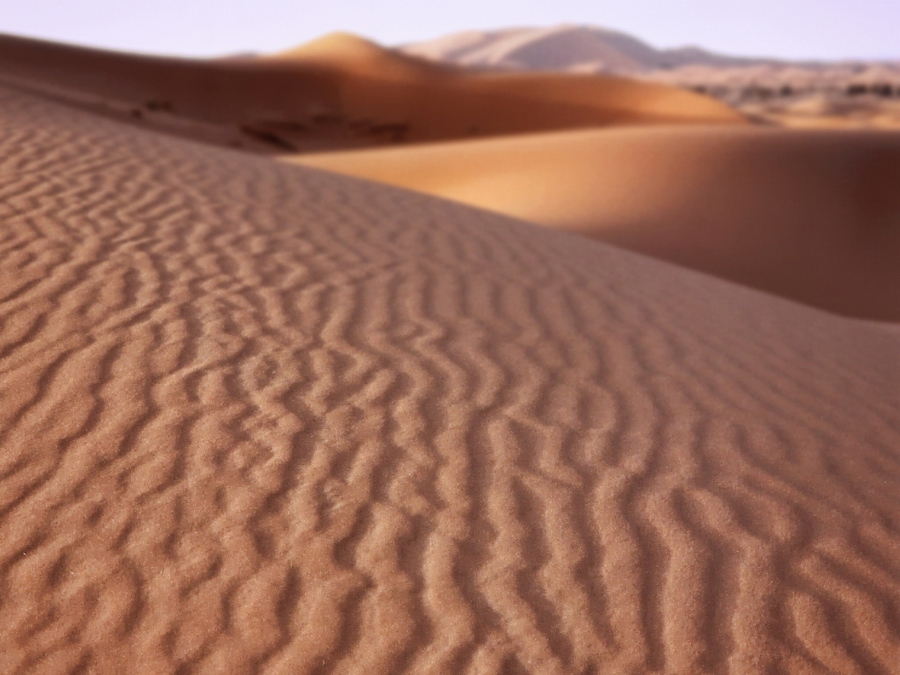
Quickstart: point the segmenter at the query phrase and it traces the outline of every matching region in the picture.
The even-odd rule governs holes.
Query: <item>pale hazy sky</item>
[[[204,56],[250,51],[277,51],[335,30],[353,31],[386,44],[423,40],[462,30],[522,26],[549,26],[564,23],[597,25],[628,32],[660,48],[694,44],[730,54],[795,58],[900,58],[900,0],[0,0],[0,32],[123,50],[190,56]]]

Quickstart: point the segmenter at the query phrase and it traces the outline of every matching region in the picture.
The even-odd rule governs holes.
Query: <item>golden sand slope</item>
[[[900,335],[895,328],[842,319],[614,248],[411,193],[151,134],[0,89],[0,672],[170,673],[457,673],[892,673],[900,655],[900,407]]]
[[[296,156],[298,163],[413,189],[570,231],[577,232],[833,311],[857,317],[900,321],[900,134],[879,132],[806,132],[742,128],[655,127],[567,132],[402,148]]]
[[[666,122],[742,124],[746,120],[731,108],[712,99],[669,86],[611,78],[550,74],[480,74],[416,60],[353,36],[337,33],[288,53],[269,58],[196,61],[114,53],[0,35],[0,82],[47,94],[109,116],[207,142],[267,152],[365,146],[453,139],[577,127]]]

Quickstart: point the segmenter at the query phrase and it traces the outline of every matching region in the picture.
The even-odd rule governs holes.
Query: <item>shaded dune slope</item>
[[[0,80],[114,117],[204,141],[267,152],[339,147],[360,147],[408,142],[445,140],[576,127],[665,122],[743,123],[744,118],[720,102],[677,88],[620,79],[533,73],[509,74],[480,74],[416,60],[351,35],[334,34],[282,55],[255,59],[188,60],[116,53],[0,35]]]
[[[565,132],[403,148],[297,156],[294,162],[412,189],[592,237],[839,313],[871,319],[900,321],[900,165],[900,134],[883,132],[804,132],[747,128],[655,127]]]
[[[628,252],[416,194],[151,134],[0,89],[0,665],[3,672],[267,672],[813,673],[888,674],[897,666],[900,629],[900,456],[900,337],[895,329],[835,317]]]

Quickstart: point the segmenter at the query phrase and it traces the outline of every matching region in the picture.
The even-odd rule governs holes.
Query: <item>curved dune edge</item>
[[[415,190],[571,232],[575,232],[844,315],[887,321],[900,321],[900,168],[900,134],[880,132],[800,132],[768,128],[670,127],[584,130],[402,148],[293,156],[292,162]]]
[[[0,89],[0,382],[0,669],[6,672],[316,672],[891,673],[898,656],[900,577],[900,412],[900,338],[896,330],[828,315],[634,254],[415,194],[146,133]]]
[[[286,55],[249,59],[188,60],[117,53],[0,35],[0,81],[133,124],[213,144],[268,153],[379,146],[619,124],[696,123],[747,124],[747,119],[721,102],[673,87],[618,78],[535,73],[481,74],[420,61],[353,36],[339,34],[325,37]]]
[[[335,32],[291,50],[263,57],[264,62],[278,63],[315,64],[375,78],[411,82],[437,90],[447,88],[454,92],[450,112],[460,104],[460,98],[477,92],[511,96],[519,100],[577,106],[584,106],[606,111],[609,123],[678,122],[744,124],[747,119],[732,108],[713,98],[667,84],[651,83],[626,77],[592,74],[587,76],[569,73],[542,72],[474,71],[448,64],[422,60],[400,51],[386,49],[373,42],[349,33]],[[521,110],[491,110],[492,114],[522,116],[529,111]],[[559,119],[552,126],[563,128],[563,115],[557,114]],[[442,117],[448,116],[448,109],[444,109]]]

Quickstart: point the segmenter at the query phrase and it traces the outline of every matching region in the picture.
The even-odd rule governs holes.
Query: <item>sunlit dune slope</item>
[[[278,56],[251,59],[185,60],[106,52],[8,36],[0,36],[0,81],[147,126],[209,142],[271,152],[442,140],[579,127],[664,122],[743,123],[743,117],[718,101],[672,87],[613,78],[539,73],[503,74],[474,73],[417,60],[348,34],[335,34]]]
[[[270,63],[281,62],[319,65],[383,79],[410,80],[427,79],[434,76],[440,77],[465,72],[453,65],[422,60],[399,51],[385,48],[374,42],[353,34],[344,32],[333,32],[311,41],[280,52],[262,55],[258,58]]]
[[[483,111],[486,117],[492,114],[502,117],[493,125],[504,125],[503,119],[530,116],[534,119],[533,129],[569,126],[568,114],[586,107],[604,115],[599,122],[621,123],[673,121],[739,123],[745,121],[738,113],[713,99],[674,87],[648,87],[646,83],[617,77],[567,75],[537,72],[523,73],[479,73],[455,69],[448,65],[421,61],[400,52],[386,50],[376,44],[348,34],[336,33],[289,51],[274,55],[268,60],[317,64],[382,79],[388,78],[413,82],[425,88],[461,87],[464,94],[497,94],[499,104],[509,95],[512,103],[528,101],[538,106],[535,110],[517,110],[500,105]],[[543,124],[537,120],[545,115],[561,115],[557,123],[549,118]],[[451,116],[457,108],[453,105],[440,116]],[[540,107],[541,103],[561,106],[559,110]],[[490,127],[477,130],[478,134],[492,134]],[[452,99],[442,97],[440,102],[447,103]]]
[[[842,314],[900,321],[900,134],[871,132],[788,132],[783,130],[667,127],[568,132],[396,149],[299,156],[295,162],[413,189],[593,237]]]
[[[896,328],[841,318],[624,250],[410,192],[150,133],[0,88],[0,671],[11,673],[475,673],[746,674],[839,672],[851,675],[892,675],[900,648],[900,389],[900,335]]]

